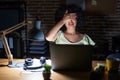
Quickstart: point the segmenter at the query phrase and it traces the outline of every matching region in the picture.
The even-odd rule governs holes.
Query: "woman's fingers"
[[[63,17],[63,21],[65,22],[72,19],[76,19],[77,17],[76,13],[68,13],[68,11],[67,9]]]
[[[64,15],[65,19],[76,19],[77,17],[76,13],[68,13]]]

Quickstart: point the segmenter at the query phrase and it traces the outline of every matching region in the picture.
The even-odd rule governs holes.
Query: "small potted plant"
[[[46,65],[45,63],[44,68],[43,74],[44,80],[50,80],[51,72],[51,65],[47,64]]]

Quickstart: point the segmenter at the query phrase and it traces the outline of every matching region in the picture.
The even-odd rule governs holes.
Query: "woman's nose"
[[[71,18],[70,23],[74,23],[74,22]]]
[[[73,22],[72,18],[70,21],[71,22]]]

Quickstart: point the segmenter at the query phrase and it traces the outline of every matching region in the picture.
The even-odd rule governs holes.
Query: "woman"
[[[77,28],[80,26],[77,24],[81,23],[79,22],[81,14],[80,11],[81,13],[81,9],[78,7],[74,5],[69,5],[67,6],[63,6],[59,8],[58,9],[56,12],[55,16],[56,24],[46,35],[46,40],[54,42],[57,44],[72,44],[87,45],[95,45],[94,41],[86,34],[82,34],[77,31]],[[63,29],[65,30],[60,30]]]

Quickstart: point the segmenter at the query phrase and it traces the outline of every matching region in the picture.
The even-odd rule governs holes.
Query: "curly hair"
[[[63,17],[67,9],[68,13],[76,13],[77,15],[77,25],[76,30],[78,30],[79,29],[81,24],[83,20],[82,21],[83,17],[83,12],[81,8],[76,5],[72,4],[68,5],[62,5],[56,10],[55,15],[55,21],[56,23],[60,21]],[[66,30],[66,27],[62,27],[61,30],[64,30],[62,31]],[[65,25],[64,24],[64,26],[65,26]]]

